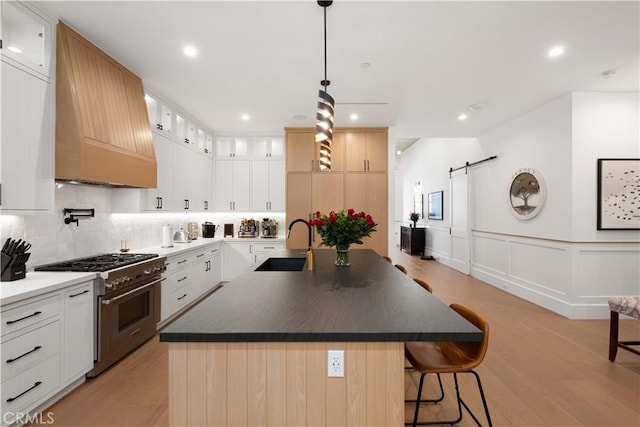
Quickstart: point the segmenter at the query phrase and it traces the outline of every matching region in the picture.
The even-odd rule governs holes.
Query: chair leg
[[[439,385],[440,391],[440,395],[438,398],[432,399],[422,399],[421,393],[417,395],[417,399],[409,399],[405,400],[405,403],[414,403],[418,402],[423,403],[436,403],[441,402],[444,398],[444,390],[443,385],[440,374],[436,373]],[[427,374],[422,374],[423,376]],[[422,380],[422,375],[421,378]]]
[[[609,351],[609,360],[614,363],[617,353],[618,343],[619,313],[611,310],[610,315],[610,328]]]
[[[476,424],[480,427],[483,426],[461,397],[458,384],[457,373],[454,373],[454,380],[456,391],[458,410],[458,418],[454,420],[444,420],[425,422],[418,422],[418,413],[419,401],[416,405],[416,410],[415,412],[413,426],[422,425],[436,425],[451,424],[451,425],[459,423],[463,419],[462,406],[464,406],[465,410],[470,414]],[[471,373],[475,376],[488,424],[489,427],[493,427],[493,426],[489,411],[484,392],[479,375],[474,370],[462,372],[465,373]],[[422,380],[420,386],[422,386]]]
[[[422,394],[422,390],[424,381],[425,373],[421,373],[421,374],[418,391],[417,395],[417,399],[415,409],[413,422],[413,426],[415,427],[417,424],[418,417],[419,413],[420,403],[420,399]]]

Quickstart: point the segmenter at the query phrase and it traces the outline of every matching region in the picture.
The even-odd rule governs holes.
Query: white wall
[[[597,158],[608,157],[639,158],[638,93],[574,93],[551,102],[480,137],[479,142],[485,152],[494,151],[500,157],[495,161],[474,169],[472,173],[472,274],[493,285],[571,318],[604,318],[608,317],[607,298],[612,295],[640,295],[640,231],[596,231]],[[528,221],[518,220],[509,210],[507,189],[514,172],[523,167],[534,167],[546,180],[547,200],[540,214]]]
[[[426,244],[425,252],[435,256],[443,262],[447,264],[451,254],[449,235],[450,220],[449,205],[449,170],[463,165],[467,162],[473,163],[491,155],[483,152],[477,140],[473,138],[445,139],[440,138],[425,138],[416,142],[397,158],[397,169],[396,222],[395,227],[398,234],[400,225],[408,226],[409,222],[409,213],[413,211],[414,189],[416,183],[421,182],[424,199],[424,212],[427,213],[427,196],[429,192],[443,191],[443,220],[435,220],[421,219],[417,225],[427,227]]]
[[[26,240],[34,246],[29,250],[32,254],[27,264],[29,270],[38,265],[103,253],[118,252],[120,245],[120,240],[126,237],[132,251],[162,245],[162,226],[169,224],[177,231],[180,225],[195,222],[201,223],[207,221],[221,225],[215,236],[223,236],[222,223],[234,223],[237,232],[242,217],[249,217],[261,220],[264,215],[278,220],[280,238],[285,236],[285,213],[161,213],[113,214],[111,207],[111,193],[116,190],[98,186],[66,184],[56,190],[54,214],[21,216],[5,215],[0,216],[0,243],[8,237]],[[63,208],[95,208],[95,218],[81,219],[78,225],[64,223]]]

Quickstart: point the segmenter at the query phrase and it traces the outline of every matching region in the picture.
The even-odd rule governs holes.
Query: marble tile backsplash
[[[9,237],[25,240],[33,245],[30,251],[32,255],[27,264],[29,270],[38,265],[102,253],[117,252],[120,247],[120,241],[126,239],[129,247],[133,250],[162,245],[162,226],[173,225],[175,232],[182,225],[192,222],[202,223],[208,221],[221,226],[215,236],[222,235],[222,224],[234,222],[236,231],[243,216],[258,219],[268,216],[278,221],[280,236],[285,237],[285,214],[269,212],[247,213],[154,213],[126,214],[112,213],[111,196],[113,189],[96,186],[67,184],[55,189],[55,208],[53,214],[31,215],[18,216],[14,215],[0,215],[0,245]],[[63,208],[95,209],[95,218],[79,219],[79,224],[64,224]]]

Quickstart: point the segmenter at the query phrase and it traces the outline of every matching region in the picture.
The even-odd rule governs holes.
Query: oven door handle
[[[140,287],[131,290],[123,294],[117,296],[113,298],[106,300],[101,300],[101,304],[108,305],[112,302],[118,300],[127,296],[131,294],[142,290],[166,280],[166,278],[162,278],[155,280],[152,282]]]

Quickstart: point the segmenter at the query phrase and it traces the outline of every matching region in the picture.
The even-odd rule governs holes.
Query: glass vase
[[[345,267],[350,265],[349,254],[349,245],[337,245],[336,248],[336,258],[335,265],[338,266],[345,266]]]

